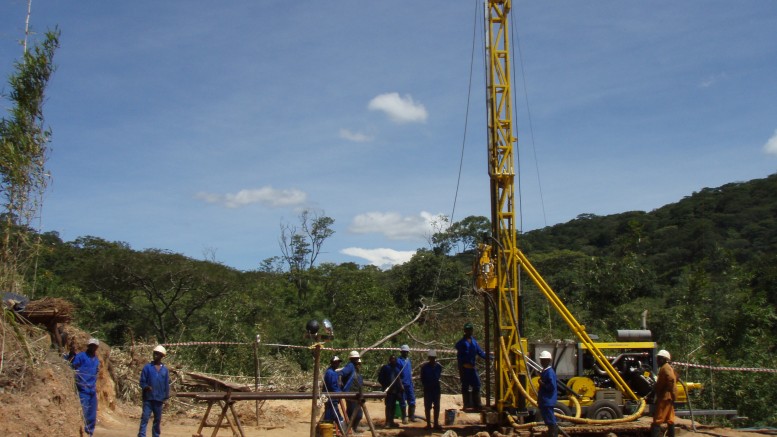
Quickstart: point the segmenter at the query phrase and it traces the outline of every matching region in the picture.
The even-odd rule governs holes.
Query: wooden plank
[[[251,388],[247,385],[243,385],[221,380],[210,376],[194,372],[185,372],[186,375],[196,380],[206,383],[210,387],[217,389],[224,389],[241,392],[250,392]]]

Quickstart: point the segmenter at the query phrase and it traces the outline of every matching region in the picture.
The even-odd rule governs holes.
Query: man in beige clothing
[[[660,427],[662,423],[667,423],[667,437],[675,437],[674,426],[675,414],[674,409],[674,405],[677,395],[677,375],[669,362],[671,358],[669,352],[665,350],[660,350],[657,355],[657,361],[659,368],[657,380],[654,387],[655,397],[653,420],[651,427],[651,437],[658,437],[660,434]]]

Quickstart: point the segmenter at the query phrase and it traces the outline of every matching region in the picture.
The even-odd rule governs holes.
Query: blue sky
[[[475,0],[383,1],[136,1],[128,2],[32,0],[33,40],[57,24],[63,33],[44,114],[54,134],[48,164],[52,177],[40,220],[41,231],[57,231],[66,242],[88,235],[129,243],[133,249],[161,248],[199,259],[208,258],[242,270],[256,269],[264,259],[279,255],[280,224],[293,224],[304,207],[333,218],[335,234],[324,246],[318,262],[389,265],[406,260],[417,248],[427,247],[433,219],[442,214],[458,220],[471,215],[489,216],[481,26],[482,9]],[[633,210],[649,211],[705,188],[765,177],[777,171],[777,1],[626,1],[516,1],[513,24],[521,55],[514,86],[521,166],[519,174],[523,231],[567,221],[585,213],[604,215]],[[1,0],[0,5],[0,73],[7,79],[21,53],[27,0]],[[460,157],[462,166],[460,186],[456,194]]]

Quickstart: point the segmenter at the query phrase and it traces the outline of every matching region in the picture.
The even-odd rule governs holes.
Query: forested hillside
[[[257,334],[267,343],[303,345],[302,330],[307,320],[329,318],[335,326],[334,347],[368,347],[418,316],[418,322],[382,346],[410,343],[416,347],[450,348],[461,333],[462,323],[471,319],[482,333],[482,300],[472,294],[470,272],[474,245],[488,225],[484,217],[468,217],[432,239],[434,247],[420,249],[410,262],[385,270],[351,263],[314,265],[290,271],[282,256],[260,263],[255,271],[242,272],[216,263],[195,260],[162,250],[135,251],[126,244],[88,236],[64,243],[55,232],[40,235],[44,249],[27,280],[31,295],[63,297],[78,305],[78,324],[116,346],[136,339],[166,342],[194,341],[251,342]],[[519,243],[525,253],[586,329],[604,340],[612,340],[617,329],[638,329],[647,310],[647,325],[661,347],[671,350],[674,360],[717,367],[777,368],[777,173],[767,178],[706,189],[651,212],[629,212],[608,216],[581,215],[573,221],[520,235]],[[777,374],[678,368],[684,380],[704,382],[708,388],[696,401],[696,408],[735,408],[759,424],[777,425]],[[231,374],[252,374],[251,348],[216,346],[183,350],[180,356],[199,368]],[[564,324],[528,281],[524,288],[526,335],[532,339],[573,338]],[[295,358],[304,370],[309,364],[309,354],[277,348],[266,352]]]

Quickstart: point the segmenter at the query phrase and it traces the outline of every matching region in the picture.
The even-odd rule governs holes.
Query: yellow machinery
[[[577,417],[561,416],[573,421],[592,423],[635,420],[645,410],[646,398],[652,390],[652,366],[655,361],[656,346],[654,342],[628,341],[617,343],[594,343],[582,324],[578,322],[517,246],[517,219],[514,182],[515,177],[514,150],[517,140],[514,134],[512,105],[509,19],[512,0],[486,0],[486,27],[488,155],[492,230],[491,241],[480,245],[474,271],[475,287],[485,295],[485,349],[494,359],[494,386],[491,394],[491,374],[486,373],[486,388],[487,408],[482,418],[489,424],[515,423],[511,413],[524,411],[534,398],[527,368],[537,370],[537,364],[529,359],[528,343],[522,332],[523,324],[519,279],[520,275],[527,274],[578,339],[573,354],[578,362],[574,365],[576,373],[566,380],[566,387],[573,391],[560,406],[561,414],[570,414],[574,404]],[[685,402],[685,388],[678,384],[678,402]],[[618,357],[607,358],[601,350],[613,353],[619,349]],[[689,383],[688,388],[699,389],[699,384]],[[579,418],[585,409],[589,419]],[[593,370],[590,375],[582,374],[587,368]],[[630,415],[621,419],[623,410]],[[584,356],[588,362],[588,368],[582,361]]]
[[[494,413],[485,421],[505,423],[505,411],[523,410],[526,406],[527,369],[524,358],[527,344],[522,335],[522,311],[520,303],[519,274],[524,273],[529,276],[593,357],[599,367],[609,375],[616,387],[629,399],[638,400],[637,396],[624,381],[563,303],[534,268],[517,246],[517,219],[514,183],[515,175],[514,150],[517,140],[514,134],[511,85],[509,18],[512,0],[486,0],[486,32],[488,135],[488,169],[490,180],[492,239],[491,244],[481,244],[479,260],[475,269],[475,284],[486,293],[486,348],[495,358]],[[490,404],[491,377],[486,374],[486,394]],[[489,343],[493,337],[493,349]]]

